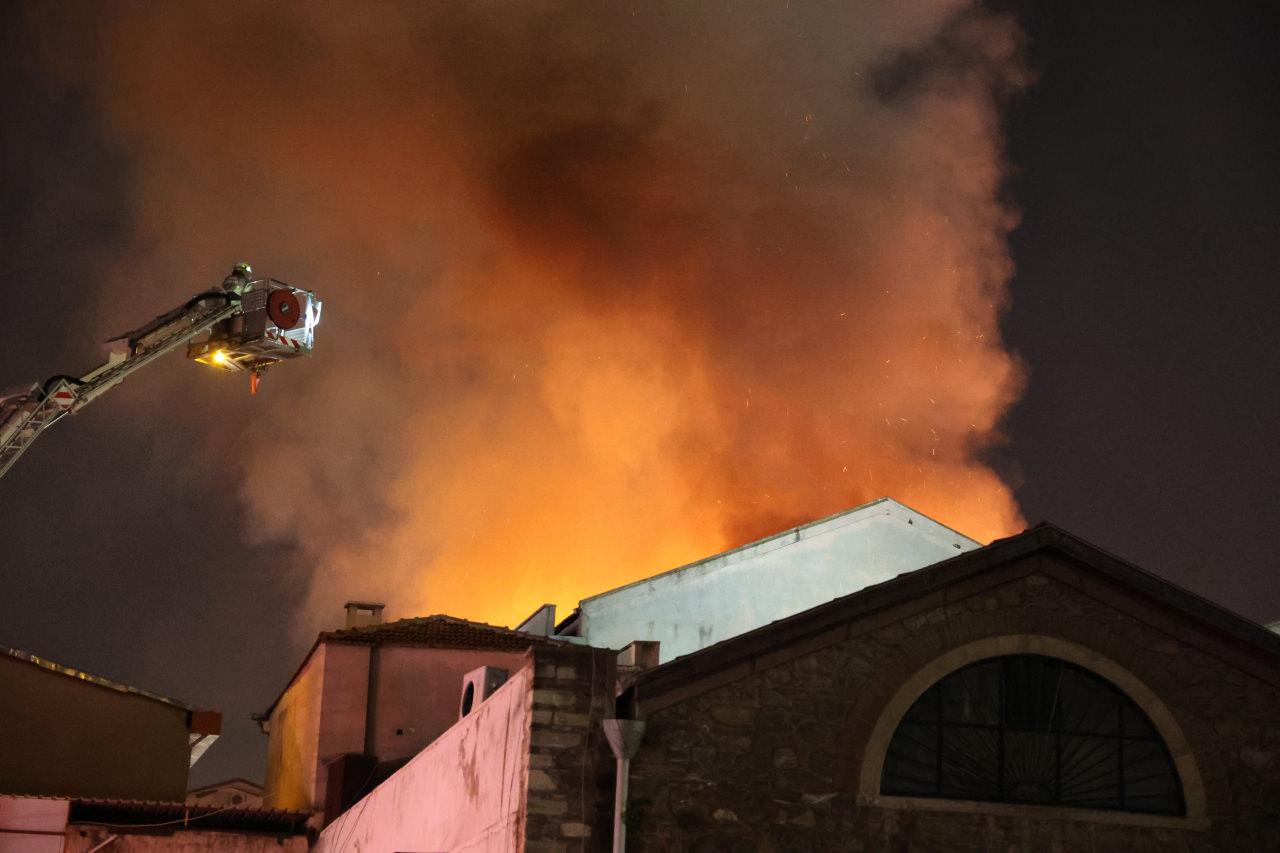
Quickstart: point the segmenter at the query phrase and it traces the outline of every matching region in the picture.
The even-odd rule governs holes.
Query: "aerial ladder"
[[[43,382],[0,395],[0,478],[42,432],[67,415],[79,411],[152,360],[185,345],[188,357],[216,368],[249,374],[251,393],[256,393],[260,377],[271,365],[310,354],[314,344],[314,330],[320,319],[321,303],[314,293],[270,278],[256,278],[248,264],[237,264],[219,289],[198,293],[180,306],[107,343],[107,361],[83,376],[55,375]]]

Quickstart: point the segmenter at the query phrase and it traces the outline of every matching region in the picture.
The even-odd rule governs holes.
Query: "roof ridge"
[[[0,646],[0,654],[31,664],[47,671],[122,693],[139,696],[190,712],[198,710],[195,706],[121,682],[81,670],[16,648]]]
[[[510,627],[471,620],[442,613],[438,613],[425,616],[406,617],[391,621],[336,629],[320,632],[320,637],[325,639],[341,636],[349,636],[370,635],[398,627],[407,627],[431,623],[455,625],[507,634],[536,637],[516,630]]]
[[[657,572],[583,598],[578,605],[608,596],[626,589],[648,583],[660,578],[677,574],[701,567],[714,561],[735,556],[784,538],[792,537],[792,542],[797,542],[802,538],[801,534],[846,518],[886,503],[919,517],[956,536],[982,547],[982,543],[924,513],[888,495],[884,495],[871,501],[798,524],[754,540],[672,567]],[[841,529],[848,525],[842,525],[832,530]]]
[[[209,783],[202,785],[190,787],[188,793],[219,787],[238,782],[243,782],[258,788],[264,788],[264,785],[249,779],[242,776],[235,776],[218,781]]]
[[[781,645],[787,645],[801,637],[830,627],[830,622],[858,618],[867,614],[855,612],[864,604],[872,611],[894,605],[893,595],[921,595],[936,587],[941,575],[959,570],[982,572],[994,567],[980,565],[978,561],[1007,562],[1044,547],[1054,547],[1067,557],[1086,564],[1112,580],[1267,653],[1280,657],[1280,639],[1265,627],[1156,574],[1111,553],[1050,522],[1044,521],[1017,534],[994,541],[987,546],[963,553],[836,598],[679,657],[637,674],[632,682],[633,688],[643,685],[660,695],[679,683],[696,680],[753,654],[753,650],[775,633],[782,634]]]

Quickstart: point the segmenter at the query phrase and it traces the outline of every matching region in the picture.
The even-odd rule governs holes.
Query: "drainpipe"
[[[637,752],[645,730],[644,720],[626,719],[604,719],[602,723],[606,737],[616,758],[616,773],[615,800],[613,824],[613,853],[625,853],[626,845],[626,812],[627,808],[630,760]]]

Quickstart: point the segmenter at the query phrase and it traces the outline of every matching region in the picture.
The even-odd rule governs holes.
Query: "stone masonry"
[[[601,729],[601,720],[613,713],[616,652],[583,647],[555,646],[535,650],[525,849],[529,853],[609,850],[611,845],[614,773],[614,759]]]
[[[639,704],[647,723],[646,737],[632,766],[628,849],[639,851],[820,851],[824,850],[1129,851],[1280,850],[1280,672],[1275,657],[1097,575],[1062,554],[1043,550],[954,585],[861,617],[834,637],[818,638],[798,650],[778,649],[736,675],[702,678],[707,687],[682,689],[682,698]],[[887,808],[860,801],[858,787],[872,731],[890,699],[907,679],[950,650],[971,641],[1027,634],[1055,637],[1097,652],[1134,674],[1167,706],[1186,738],[1203,781],[1207,818],[1199,827],[1144,824],[1124,814],[1089,817],[1063,809],[984,809],[982,805]],[[558,805],[536,837],[567,836],[581,812]],[[577,713],[582,704],[547,692],[534,720],[554,721],[562,700]],[[570,776],[579,768],[560,763],[535,734],[535,761]],[[588,737],[567,724],[543,730],[540,739]]]

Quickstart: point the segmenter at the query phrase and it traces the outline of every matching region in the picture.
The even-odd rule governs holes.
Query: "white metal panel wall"
[[[889,498],[884,499],[582,601],[582,634],[589,645],[619,649],[634,640],[658,640],[662,663],[793,614],[975,548],[980,544]]]

